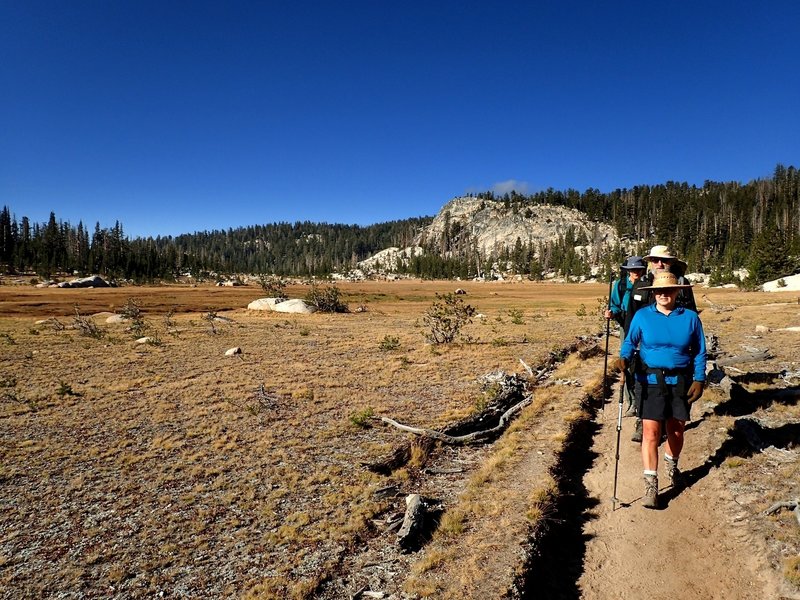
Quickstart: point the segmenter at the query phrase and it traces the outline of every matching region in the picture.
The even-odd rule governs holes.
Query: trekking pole
[[[612,500],[612,512],[615,510],[618,500],[616,496],[617,490],[617,482],[620,453],[620,440],[622,425],[623,403],[625,391],[625,379],[626,375],[623,370],[620,380],[620,386],[619,403],[617,423],[616,451],[615,458],[614,484]]]
[[[605,400],[609,395],[607,372],[608,360],[609,339],[610,335],[610,319],[606,319],[605,349],[603,383],[603,396],[601,400],[601,410],[604,410]],[[611,272],[609,275],[609,281],[608,300],[607,307],[609,311],[611,308],[611,298],[613,277]]]

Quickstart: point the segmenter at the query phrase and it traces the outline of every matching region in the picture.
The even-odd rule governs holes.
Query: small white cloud
[[[520,194],[527,194],[529,189],[529,184],[525,181],[521,181],[513,179],[510,179],[505,181],[494,183],[491,190],[496,194],[501,196],[512,191],[515,191]]]

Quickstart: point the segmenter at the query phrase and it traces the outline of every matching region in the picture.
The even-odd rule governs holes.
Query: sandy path
[[[647,510],[641,504],[643,488],[640,446],[630,441],[634,425],[634,418],[623,418],[622,425],[616,511],[612,509],[612,503],[618,404],[618,395],[614,394],[613,399],[596,417],[600,428],[594,440],[593,450],[599,455],[583,480],[590,497],[599,501],[590,514],[583,530],[586,537],[583,573],[578,582],[581,597],[588,599],[670,599],[685,598],[757,600],[779,597],[761,556],[754,549],[744,530],[734,524],[716,468],[706,468],[707,453],[702,450],[719,431],[713,419],[700,419],[687,433],[687,441],[681,459],[682,471],[692,473],[689,487],[677,494],[668,487],[663,465],[663,445],[660,450],[661,510]]]

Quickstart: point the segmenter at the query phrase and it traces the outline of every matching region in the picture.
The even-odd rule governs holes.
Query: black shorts
[[[639,418],[651,420],[665,420],[671,418],[683,421],[688,421],[690,416],[690,409],[687,399],[687,390],[685,385],[651,385],[637,381],[635,390],[637,403],[639,408],[638,413]]]

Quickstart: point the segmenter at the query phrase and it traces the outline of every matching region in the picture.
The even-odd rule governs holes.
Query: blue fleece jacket
[[[694,381],[705,381],[706,349],[703,327],[697,314],[693,311],[677,306],[669,315],[665,315],[657,310],[656,305],[652,304],[637,311],[634,316],[620,351],[620,357],[631,360],[635,349],[639,346],[640,356],[647,367],[665,369],[677,369],[692,367]],[[673,384],[677,383],[677,377],[666,377],[666,383]],[[650,384],[656,383],[655,376],[651,373],[647,379]]]
[[[633,284],[627,275],[622,279],[618,279],[613,283],[610,301],[610,310],[615,318],[624,320],[624,315],[628,308],[630,294]],[[620,286],[624,289],[623,295],[620,297]]]

